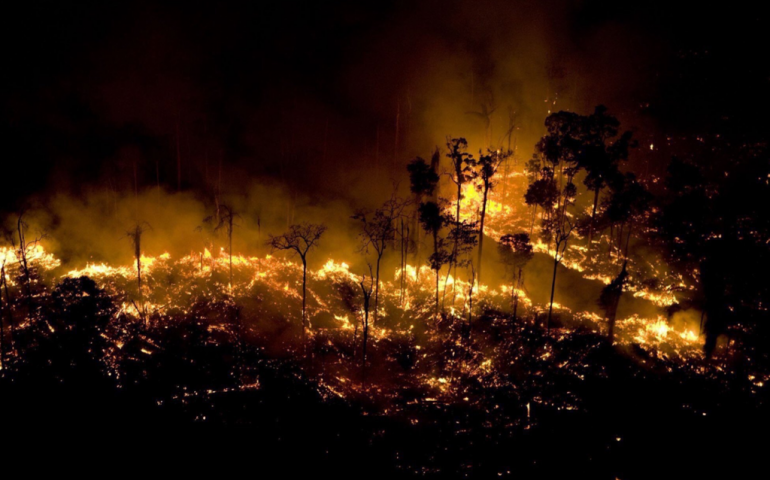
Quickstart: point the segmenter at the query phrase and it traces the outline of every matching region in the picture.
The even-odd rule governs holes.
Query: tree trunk
[[[467,336],[470,341],[471,336],[472,322],[472,316],[473,294],[473,287],[475,280],[472,276],[468,292],[469,294],[468,318],[468,329]]]
[[[530,233],[529,231],[530,237],[531,237],[533,233],[535,221],[537,217],[537,205],[534,205],[533,208],[532,219],[530,229]]]
[[[28,304],[29,304],[30,313],[31,315],[32,304],[32,300],[30,280],[30,274],[27,259],[27,245],[24,233],[24,226],[22,222],[22,216],[20,215],[17,223],[18,235],[20,242],[19,253],[20,251],[20,258],[23,269]]]
[[[365,313],[363,329],[362,336],[363,336],[362,355],[362,378],[365,378],[366,357],[367,353],[368,328],[369,308],[369,298],[365,293],[364,295]]]
[[[435,311],[437,318],[439,314],[439,276],[440,274],[438,268],[436,271],[436,292]]]
[[[554,260],[554,265],[551,290],[549,311],[547,321],[547,335],[550,335],[550,327],[552,316],[553,305],[554,299],[555,285],[558,263],[559,265],[558,254],[558,246],[557,244]]]
[[[5,324],[4,319],[2,313],[3,307],[2,298],[0,295],[0,370],[5,369],[5,349],[6,345],[5,338]],[[0,278],[0,282],[4,282],[4,266],[3,268],[3,278]]]
[[[451,266],[449,266],[448,271],[445,278],[445,285],[442,292],[441,301],[442,309],[445,308],[445,301],[448,285],[448,281],[449,277],[451,274]],[[454,296],[455,286],[456,282],[453,279],[453,299],[452,306],[454,306]],[[456,264],[455,266],[455,280],[456,278]]]
[[[378,302],[379,288],[380,268],[380,264],[382,256],[382,253],[379,253],[377,260],[376,266],[376,270],[375,274],[376,276],[375,291],[375,304],[374,321],[373,325],[377,326],[378,322]],[[384,253],[384,248],[380,251]]]
[[[302,259],[303,265],[303,275],[302,298],[302,335],[303,345],[305,340],[306,318],[306,280],[307,264],[306,259],[303,255]]]
[[[516,322],[517,320],[517,309],[518,305],[519,295],[518,291],[521,285],[522,270],[523,269],[519,268],[518,277],[513,293],[514,306],[513,311],[513,321]]]
[[[436,270],[436,303],[435,307],[436,311],[436,315],[438,318],[439,310],[439,284],[440,270],[440,266]],[[436,231],[433,235],[434,239],[434,253],[438,256],[438,235]]]
[[[137,253],[136,259],[137,269],[137,273],[138,287],[139,293],[141,296],[141,268],[140,257]]]
[[[401,269],[400,284],[400,288],[399,305],[403,305],[405,289],[406,261],[406,252],[407,238],[408,232],[406,234],[403,217],[400,222],[401,224],[401,243],[400,254],[401,258],[400,263]]]
[[[12,308],[11,300],[7,283],[4,265],[1,272],[2,276],[2,284],[5,292],[6,300],[6,307],[8,312],[9,338],[9,342],[10,350],[12,350],[14,342],[15,334],[15,329]]]
[[[589,233],[588,246],[590,251],[592,243],[592,239],[594,231],[594,226],[595,218],[598,202],[600,190],[598,187],[594,191],[594,199],[592,212],[591,221],[589,228]]]
[[[489,183],[485,182],[481,214],[480,221],[479,244],[478,266],[477,277],[478,283],[481,284],[482,263],[483,251],[484,229],[486,211],[489,188]]]
[[[627,236],[625,249],[624,252],[624,260],[628,260],[628,253],[630,240],[632,233],[633,230],[631,225],[629,225],[629,228]]]

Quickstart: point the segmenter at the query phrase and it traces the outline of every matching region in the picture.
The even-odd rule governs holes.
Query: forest
[[[770,106],[767,66],[754,66],[760,31],[728,18],[689,22],[689,12],[668,11],[660,27],[647,22],[665,8],[555,1],[539,4],[452,2],[439,25],[429,26],[438,5],[385,2],[376,5],[182,6],[149,1],[130,5],[88,3],[13,7],[18,19],[37,19],[28,46],[36,55],[10,50],[1,98],[5,180],[0,199],[0,469],[44,455],[54,470],[81,468],[222,475],[248,468],[264,476],[334,475],[340,478],[715,478],[723,467],[736,479],[756,473],[766,443],[770,372],[770,154],[762,106]],[[715,42],[711,22],[721,21],[732,40]],[[26,39],[25,23],[2,34]],[[739,90],[755,96],[751,104],[735,94]]]

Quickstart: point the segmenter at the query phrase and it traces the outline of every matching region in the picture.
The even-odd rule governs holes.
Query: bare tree
[[[373,213],[365,210],[359,210],[352,218],[360,222],[361,229],[360,238],[360,252],[367,255],[372,250],[376,257],[374,292],[375,298],[374,325],[377,325],[380,278],[380,264],[386,248],[395,241],[396,233],[396,221],[400,216],[405,205],[404,201],[396,197],[395,191],[390,199],[384,203],[382,207],[377,209]]]
[[[270,236],[269,244],[273,250],[288,251],[299,256],[303,264],[302,308],[302,336],[304,341],[307,324],[306,307],[307,262],[307,256],[310,250],[317,246],[321,237],[328,228],[322,224],[316,224],[304,223],[289,226],[288,231],[278,236]]]

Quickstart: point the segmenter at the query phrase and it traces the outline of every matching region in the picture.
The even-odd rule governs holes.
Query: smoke
[[[203,219],[216,215],[218,205],[228,205],[238,214],[233,239],[233,252],[265,255],[268,235],[280,233],[294,222],[325,223],[329,228],[312,263],[336,257],[365,268],[357,250],[357,232],[349,218],[357,208],[378,206],[397,188],[401,196],[408,196],[407,162],[418,155],[426,158],[449,137],[466,137],[472,154],[488,147],[515,147],[519,169],[532,153],[548,113],[564,109],[588,113],[597,103],[606,103],[626,128],[638,127],[638,136],[650,135],[656,126],[638,109],[654,92],[655,68],[664,64],[663,41],[650,34],[641,10],[616,6],[597,16],[592,2],[483,2],[394,2],[377,5],[291,4],[260,7],[212,5],[186,8],[145,4],[71,12],[64,7],[44,11],[31,35],[44,39],[33,45],[41,68],[17,68],[13,76],[14,98],[3,102],[10,127],[2,132],[13,157],[8,176],[19,180],[16,191],[4,190],[8,229],[22,209],[32,232],[46,232],[45,245],[68,265],[89,262],[129,263],[133,251],[125,233],[139,222],[149,225],[142,242],[148,256],[168,252],[174,256],[227,247],[224,229],[213,234]],[[592,308],[600,286],[560,276],[557,302],[565,291],[583,308]],[[549,258],[530,266],[531,293],[539,299],[550,291]],[[28,67],[28,59],[16,54],[11,61]]]
[[[658,57],[653,39],[646,37],[635,18],[612,15],[586,23],[585,16],[591,5],[579,2],[396,2],[373,6],[293,4],[266,8],[212,6],[189,8],[139,3],[129,7],[97,8],[78,16],[63,7],[42,12],[39,35],[51,41],[37,47],[42,70],[16,69],[16,97],[6,103],[13,128],[6,132],[12,150],[40,167],[35,176],[20,175],[22,192],[61,191],[111,183],[114,189],[138,190],[159,183],[171,191],[180,188],[209,193],[218,185],[223,193],[242,191],[256,178],[270,178],[294,194],[368,202],[373,193],[385,197],[411,157],[428,155],[449,136],[466,136],[473,151],[507,144],[506,131],[515,123],[512,139],[521,158],[529,158],[548,112],[565,109],[587,112],[597,103],[605,103],[628,125],[636,126],[638,105]],[[56,15],[73,15],[68,23],[57,22]],[[646,49],[635,48],[644,39]]]

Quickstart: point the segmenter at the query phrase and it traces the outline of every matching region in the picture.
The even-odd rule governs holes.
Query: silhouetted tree
[[[436,316],[439,312],[439,285],[440,271],[443,265],[449,262],[452,254],[446,250],[445,239],[440,236],[440,233],[447,224],[449,220],[443,213],[439,204],[433,201],[428,201],[421,204],[419,208],[419,219],[422,227],[433,240],[433,252],[430,256],[428,262],[432,270],[434,270],[436,279],[436,295],[435,302]]]
[[[453,288],[452,305],[454,305],[456,297],[456,277],[457,267],[462,268],[468,267],[470,261],[469,257],[478,243],[479,237],[479,231],[477,227],[477,222],[468,220],[462,220],[458,223],[451,222],[447,219],[448,223],[452,225],[448,238],[452,242],[453,248],[448,263],[455,266],[455,280],[453,283]],[[450,271],[447,271],[447,281],[445,284],[443,296],[445,297]],[[442,306],[445,299],[446,298],[442,298]]]
[[[635,175],[629,172],[624,175],[617,175],[610,184],[611,194],[609,198],[605,203],[603,223],[618,227],[617,241],[619,256],[627,257],[630,240],[634,229],[641,229],[647,221],[652,196],[642,184],[637,180]],[[624,230],[628,226],[625,239],[625,248],[623,248]],[[612,237],[609,244],[612,245]]]
[[[589,246],[592,239],[597,208],[601,190],[616,177],[620,175],[618,168],[620,163],[627,160],[630,148],[636,147],[636,143],[632,138],[632,134],[629,130],[618,136],[619,121],[613,116],[607,114],[607,108],[601,105],[596,107],[594,113],[579,120],[583,123],[578,156],[578,167],[584,169],[586,173],[583,183],[594,195],[591,219],[589,226]]]
[[[568,220],[559,222],[553,231],[554,239],[554,264],[549,307],[549,311],[547,321],[547,334],[550,334],[550,328],[552,316],[557,270],[567,248],[569,239],[574,229],[574,225]]]
[[[625,261],[621,271],[615,279],[603,288],[597,304],[604,310],[608,326],[608,338],[611,344],[614,340],[614,333],[618,304],[623,292],[623,289],[627,279],[627,261]]]
[[[745,328],[753,328],[757,332],[766,331],[762,338],[767,338],[767,332],[763,327],[770,316],[767,312],[766,303],[770,295],[770,285],[756,274],[770,270],[770,248],[766,240],[770,237],[770,213],[766,199],[770,197],[770,186],[766,180],[770,165],[770,157],[765,148],[741,148],[727,156],[720,154],[721,149],[714,148],[702,153],[706,157],[696,164],[674,158],[668,169],[665,196],[661,199],[655,219],[658,236],[665,248],[666,257],[670,264],[692,280],[696,290],[692,293],[705,313],[705,336],[704,351],[708,357],[714,352],[719,336],[728,333],[728,328],[739,323]]]
[[[419,236],[419,207],[427,197],[434,197],[433,200],[436,201],[436,189],[438,184],[439,178],[437,171],[439,152],[436,148],[430,165],[423,159],[419,157],[410,162],[407,168],[410,178],[410,189],[413,195],[412,203],[415,207],[414,218],[415,226],[412,230],[412,234]],[[420,242],[418,237],[414,242],[415,250],[415,255],[419,255]]]
[[[534,256],[533,247],[530,241],[530,236],[526,233],[518,233],[516,234],[506,234],[501,237],[498,245],[498,249],[502,262],[505,266],[510,276],[511,282],[513,310],[513,321],[517,321],[517,311],[519,296],[519,291],[523,289],[523,269],[526,265]]]
[[[476,187],[482,192],[482,205],[480,213],[479,235],[478,246],[479,253],[478,258],[478,267],[477,276],[479,284],[481,283],[484,230],[488,199],[490,192],[494,186],[493,178],[496,174],[500,165],[508,158],[509,153],[503,153],[499,150],[493,151],[490,149],[486,155],[480,155],[478,162],[478,176],[481,180],[481,184]]]
[[[472,155],[467,153],[467,141],[463,138],[456,138],[447,141],[448,153],[445,155],[450,159],[452,167],[450,178],[457,188],[454,224],[460,225],[461,202],[463,198],[462,190],[464,185],[471,182],[477,177],[477,173],[474,168],[476,163]],[[458,258],[458,249],[459,245],[455,242],[453,245],[449,268],[451,272],[454,265],[455,275],[456,276],[457,265],[453,262]]]
[[[546,167],[540,171],[539,178],[535,178],[529,185],[524,197],[526,204],[533,208],[533,217],[530,232],[531,235],[534,227],[534,221],[536,217],[537,208],[540,207],[544,213],[543,219],[552,217],[552,215],[559,196],[559,192],[557,184],[553,177],[553,173],[551,169]]]
[[[136,264],[138,292],[141,298],[142,281],[141,270],[141,241],[142,235],[151,227],[146,222],[137,224],[126,234],[130,239],[134,248],[134,255]]]
[[[400,227],[398,231],[398,238],[400,242],[400,268],[399,285],[400,289],[399,298],[399,305],[403,305],[407,283],[407,258],[410,251],[414,249],[411,240],[409,224],[402,215],[400,219]]]
[[[278,236],[270,236],[269,244],[273,250],[288,251],[300,256],[303,266],[302,307],[302,336],[304,341],[307,326],[306,303],[307,263],[307,255],[313,248],[317,246],[321,237],[328,228],[322,224],[318,224],[302,223],[304,224],[292,225],[289,227],[288,231]]]
[[[361,229],[360,238],[360,251],[365,254],[370,253],[370,249],[375,253],[376,261],[374,291],[375,298],[374,325],[377,325],[378,316],[380,273],[380,264],[386,248],[395,241],[396,233],[396,221],[400,216],[405,204],[402,200],[397,198],[394,193],[390,199],[384,203],[382,207],[370,212],[359,210],[352,218],[360,222]]]

